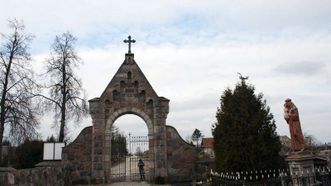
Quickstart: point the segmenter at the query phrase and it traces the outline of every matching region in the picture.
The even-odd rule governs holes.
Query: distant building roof
[[[213,146],[214,140],[213,138],[202,138],[201,146],[205,148],[211,148],[212,150]]]

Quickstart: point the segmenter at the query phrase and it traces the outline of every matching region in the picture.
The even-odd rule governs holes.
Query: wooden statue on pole
[[[301,128],[299,117],[299,113],[297,108],[293,102],[292,103],[291,99],[287,99],[285,100],[284,109],[284,117],[287,122],[289,126],[290,133],[291,139],[291,145],[292,149],[294,152],[299,151],[303,151],[305,148],[305,146],[303,134]]]

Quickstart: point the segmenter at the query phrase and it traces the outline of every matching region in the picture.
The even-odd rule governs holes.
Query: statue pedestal
[[[323,158],[312,154],[308,152],[301,152],[297,153],[295,152],[290,155],[285,159],[288,163],[292,180],[293,186],[310,185],[316,185],[316,177],[315,170],[320,167],[323,166],[326,160]]]
[[[290,170],[291,175],[295,174],[300,175],[307,174],[313,172],[314,168],[314,155],[310,154],[293,153],[287,157],[286,160],[288,162]]]

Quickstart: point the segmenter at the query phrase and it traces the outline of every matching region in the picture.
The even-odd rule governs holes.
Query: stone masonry
[[[41,166],[37,166],[36,168],[24,169],[19,169],[17,170],[13,168],[7,167],[0,167],[0,186],[25,186],[29,185],[34,186],[57,186],[70,185],[70,177],[68,176],[68,172],[63,166],[61,162],[43,162]]]
[[[175,128],[170,126],[167,126],[167,149],[168,171],[168,180],[171,182],[182,182],[189,181],[193,180],[194,172],[194,168],[197,158],[197,151],[194,145],[189,144],[182,139]]]
[[[70,172],[70,178],[72,183],[90,183],[91,181],[92,157],[91,158],[92,146],[92,128],[91,126],[83,129],[76,139],[71,143],[64,148],[62,154],[62,160],[64,167],[65,165],[66,170]]]
[[[92,177],[96,182],[103,183],[111,182],[110,177],[111,157],[111,127],[117,118],[126,114],[134,114],[142,118],[147,124],[149,139],[149,161],[152,179],[158,176],[167,178],[167,159],[166,128],[166,118],[169,111],[169,100],[163,97],[158,96],[135,61],[133,52],[125,54],[125,60],[122,64],[105,90],[99,98],[95,98],[89,101],[90,109],[90,114],[92,118],[93,125],[92,138]]]

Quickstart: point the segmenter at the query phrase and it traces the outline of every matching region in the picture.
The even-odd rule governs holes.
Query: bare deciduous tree
[[[21,142],[28,138],[37,137],[36,127],[39,125],[36,117],[38,112],[36,105],[32,98],[34,94],[33,91],[37,91],[38,87],[33,78],[33,72],[30,66],[31,58],[28,52],[29,46],[33,36],[24,32],[25,27],[23,23],[18,21],[16,19],[8,22],[12,33],[7,34],[2,34],[0,49],[0,102],[0,156],[2,152],[2,142],[4,134],[8,132],[8,138],[17,143]]]
[[[63,142],[65,138],[66,131],[67,125],[68,120],[73,119],[77,122],[81,120],[83,116],[87,116],[87,109],[86,100],[83,94],[84,92],[81,81],[74,73],[74,68],[79,66],[78,65],[82,62],[75,50],[74,46],[76,39],[73,35],[68,32],[56,37],[51,49],[50,58],[46,60],[47,64],[47,73],[45,74],[49,76],[49,84],[47,85],[50,94],[49,97],[43,96],[47,103],[47,107],[49,111],[54,109],[55,113],[54,119],[57,124],[60,117],[59,125],[60,123],[59,139],[58,137],[59,142]]]

